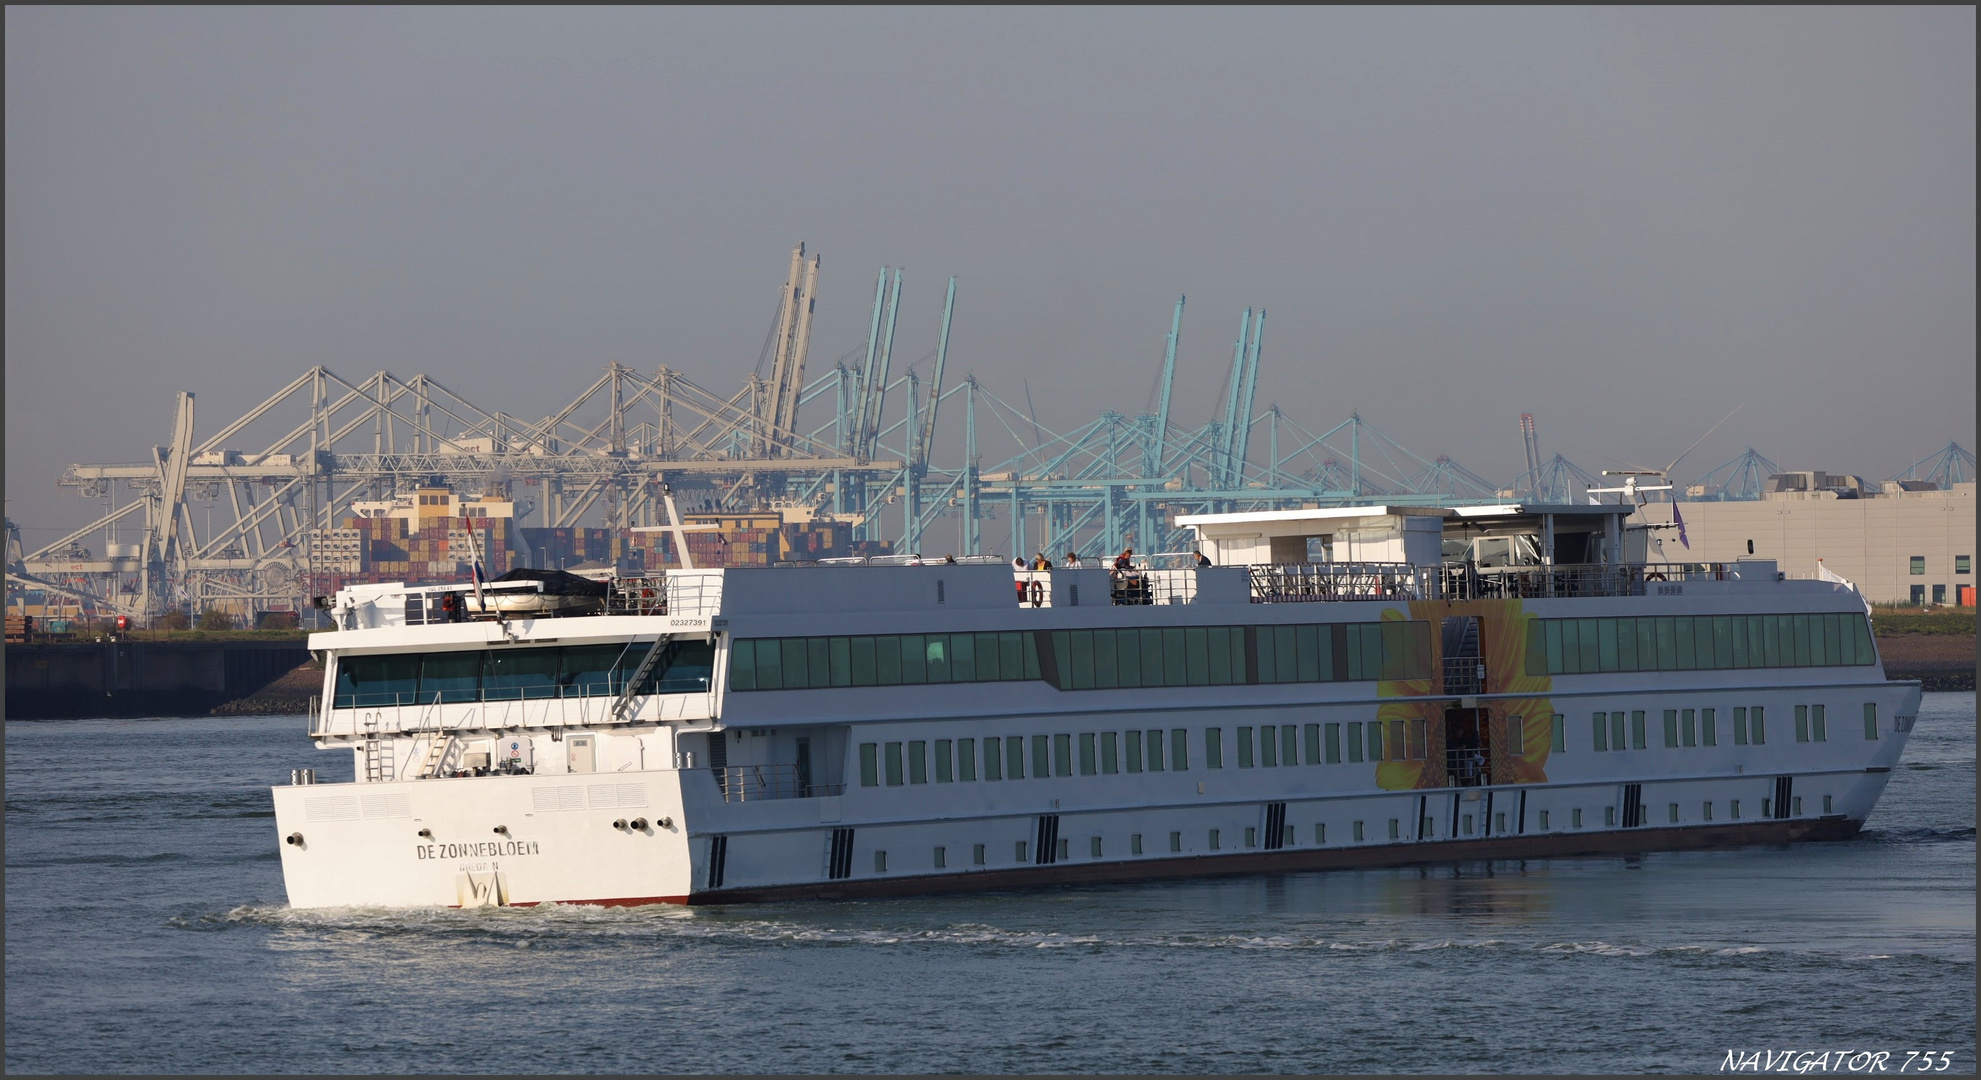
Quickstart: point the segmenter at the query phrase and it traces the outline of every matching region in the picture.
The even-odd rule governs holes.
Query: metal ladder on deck
[[[385,765],[383,749],[378,736],[378,713],[369,713],[364,718],[365,736],[363,746],[366,778],[368,782],[381,782],[384,778]]]
[[[426,757],[416,775],[420,779],[428,779],[435,775],[453,741],[453,737],[436,732],[432,737]]]
[[[612,714],[615,721],[621,723],[629,722],[633,711],[633,703],[638,691],[659,660],[668,642],[665,636],[655,641],[643,658],[635,673],[626,683],[614,704]]]

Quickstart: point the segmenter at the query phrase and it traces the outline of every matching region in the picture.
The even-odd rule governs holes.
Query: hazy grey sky
[[[725,393],[754,366],[793,243],[825,255],[813,369],[863,342],[877,267],[907,267],[897,356],[911,361],[933,347],[944,276],[960,277],[951,366],[1020,401],[1024,379],[1048,426],[1144,407],[1177,294],[1189,293],[1175,412],[1190,425],[1210,417],[1243,307],[1270,309],[1258,399],[1319,430],[1359,411],[1418,454],[1451,456],[1500,483],[1522,470],[1517,414],[1536,413],[1544,446],[1590,468],[1665,463],[1739,402],[1746,408],[1677,470],[1685,479],[1753,445],[1782,465],[1887,476],[1953,438],[1972,448],[1975,430],[1975,14],[1973,8],[1132,10],[134,9],[9,7],[6,12],[6,494],[31,546],[94,509],[54,484],[65,463],[140,459],[169,436],[174,389],[197,392],[201,433],[210,432],[315,363],[354,379],[379,369],[432,374],[488,407],[538,417],[616,360],[647,369],[664,362]],[[985,436],[991,462],[1014,449]]]

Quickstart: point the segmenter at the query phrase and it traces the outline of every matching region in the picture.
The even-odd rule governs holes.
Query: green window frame
[[[1261,767],[1276,767],[1279,763],[1277,729],[1276,725],[1262,725],[1259,729],[1259,763]]]
[[[1809,709],[1807,705],[1799,704],[1794,707],[1794,718],[1795,740],[1799,743],[1810,741],[1809,716]]]
[[[1051,748],[1051,740],[1048,735],[1039,734],[1031,736],[1031,774],[1033,779],[1043,779],[1052,777]]]
[[[1631,715],[1631,748],[1640,750],[1646,748],[1646,713],[1642,710],[1632,710]]]
[[[1099,735],[1100,772],[1105,775],[1114,775],[1119,773],[1119,738],[1117,732],[1104,732]]]
[[[1221,728],[1215,727],[1205,728],[1205,755],[1206,769],[1223,769],[1223,756],[1222,733]]]
[[[1183,728],[1171,729],[1170,763],[1170,771],[1188,771],[1188,730]]]
[[[1865,702],[1863,706],[1863,714],[1864,736],[1867,741],[1876,741],[1879,737],[1879,728],[1877,714],[1877,707],[1875,702]]]
[[[1282,724],[1280,728],[1281,752],[1282,765],[1293,766],[1300,764],[1298,741],[1298,730],[1294,724]]]
[[[1595,752],[1604,752],[1609,749],[1608,732],[1608,713],[1600,711],[1592,714],[1592,726],[1593,730],[1592,747]]]
[[[915,740],[908,743],[908,779],[910,784],[924,784],[928,782],[927,741]]]
[[[1150,729],[1147,734],[1145,742],[1146,763],[1147,771],[1151,772],[1164,771],[1164,747],[1162,735],[1162,729]]]
[[[862,787],[875,787],[879,785],[878,772],[878,743],[862,743],[859,748],[860,758],[860,782]]]
[[[1139,773],[1143,771],[1142,734],[1140,730],[1131,729],[1124,733],[1124,752],[1127,773]]]
[[[1237,767],[1243,769],[1254,768],[1253,729],[1249,726],[1238,726],[1236,730],[1237,752]]]
[[[1005,737],[1005,755],[1006,777],[1012,781],[1026,778],[1025,766],[1024,737],[1016,735]]]
[[[976,770],[976,739],[965,738],[956,741],[957,769],[958,780],[966,782],[973,782],[977,779]]]
[[[985,737],[983,741],[983,754],[984,776],[986,782],[1003,780],[1003,754],[1001,737]]]
[[[901,786],[904,782],[903,755],[903,747],[900,741],[884,743],[885,779],[887,786]]]
[[[1566,752],[1565,714],[1551,714],[1551,730],[1550,753],[1562,753]]]
[[[953,745],[951,740],[939,739],[934,741],[934,780],[939,783],[954,782],[953,761]]]
[[[1347,727],[1347,743],[1348,759],[1350,763],[1359,763],[1364,760],[1363,724],[1359,722],[1348,722]]]

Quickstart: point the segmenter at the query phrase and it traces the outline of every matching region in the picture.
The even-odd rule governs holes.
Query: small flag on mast
[[[1687,537],[1686,529],[1679,508],[1678,501],[1673,501],[1673,522],[1677,525],[1679,538],[1684,547],[1689,551],[1689,541]]]

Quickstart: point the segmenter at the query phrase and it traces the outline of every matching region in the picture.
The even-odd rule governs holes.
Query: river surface
[[[303,717],[9,723],[6,728],[6,1070],[21,1072],[1215,1072],[1714,1072],[1730,1049],[1894,1051],[1884,1070],[1896,1076],[1909,1051],[1951,1052],[1949,1073],[1975,1071],[1975,696],[1929,693],[1902,763],[1863,834],[1854,841],[1713,852],[1267,876],[915,899],[684,910],[679,908],[291,912],[285,907],[267,786],[303,763],[334,773],[305,739]]]

